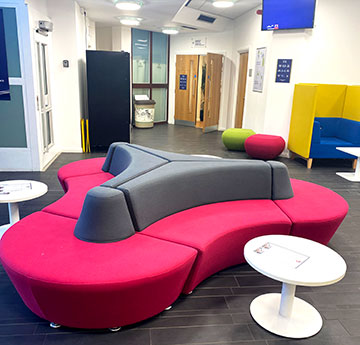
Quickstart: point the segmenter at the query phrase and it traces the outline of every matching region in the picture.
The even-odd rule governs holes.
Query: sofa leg
[[[53,322],[51,322],[50,325],[51,328],[57,329],[61,327],[61,325]]]
[[[167,311],[173,308],[171,307],[173,306],[168,306],[170,307],[165,308],[165,311]]]
[[[354,159],[353,162],[353,166],[352,166],[354,170],[356,169],[357,161],[357,159]]]
[[[311,169],[312,167],[313,160],[314,159],[310,158],[307,160],[307,169]]]
[[[296,155],[294,152],[290,151],[290,159],[293,160],[295,159]]]
[[[121,330],[121,327],[112,327],[114,328],[109,328],[109,331],[113,332],[117,332]]]

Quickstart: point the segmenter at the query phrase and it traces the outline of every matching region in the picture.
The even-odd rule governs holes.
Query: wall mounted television
[[[262,17],[262,31],[280,30],[297,29],[314,28],[314,20],[316,0],[263,0]]]

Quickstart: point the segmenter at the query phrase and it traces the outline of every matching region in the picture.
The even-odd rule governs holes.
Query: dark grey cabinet
[[[111,143],[120,141],[125,142],[130,142],[130,54],[126,52],[98,51],[87,50],[86,54],[87,84],[87,93],[90,147],[92,151],[103,151],[107,149]]]

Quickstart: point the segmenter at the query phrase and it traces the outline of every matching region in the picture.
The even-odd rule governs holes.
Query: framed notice
[[[179,87],[180,90],[186,90],[187,88],[187,75],[185,74],[180,74]]]
[[[278,59],[277,62],[277,67],[276,78],[275,82],[280,83],[288,83],[290,82],[290,78],[292,63],[292,59]]]
[[[261,47],[263,48],[258,48],[257,47],[256,52],[255,75],[254,76],[253,91],[257,92],[261,92],[263,91],[264,73],[265,66],[266,52],[266,47]]]
[[[0,9],[0,100],[10,100],[10,91],[8,75],[7,57],[6,52],[5,31],[4,26],[3,11],[4,10]]]

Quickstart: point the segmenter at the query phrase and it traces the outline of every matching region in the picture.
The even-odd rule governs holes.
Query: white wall
[[[287,141],[291,114],[292,98],[295,83],[305,82],[342,84],[360,84],[360,70],[357,57],[360,53],[359,37],[360,23],[358,16],[360,12],[360,0],[346,0],[346,5],[343,0],[318,0],[315,18],[315,28],[311,30],[303,30],[271,32],[261,32],[261,17],[255,14],[255,9],[237,19],[234,31],[234,59],[237,59],[238,50],[249,47],[249,68],[254,68],[256,47],[268,47],[265,69],[264,93],[252,92],[253,78],[248,78],[244,123],[244,127],[249,127],[258,132],[282,135]],[[278,59],[293,59],[293,64],[290,84],[275,83],[276,64]],[[231,99],[230,104],[232,111],[229,127],[234,123],[235,109],[235,100]],[[233,81],[233,90],[237,89],[237,80]],[[238,60],[237,60],[236,75],[238,70]]]
[[[228,109],[229,102],[228,101],[229,93],[231,93],[231,72],[233,68],[234,61],[232,60],[233,56],[232,41],[234,32],[230,31],[219,33],[195,34],[180,34],[175,36],[171,36],[170,43],[170,59],[169,82],[169,123],[174,123],[175,101],[175,80],[176,68],[175,64],[176,60],[176,55],[188,55],[192,54],[197,55],[206,55],[207,52],[214,53],[223,54],[225,58],[223,66],[222,82],[221,99],[219,121],[219,129],[225,129],[227,126],[229,107]],[[192,38],[198,38],[206,38],[207,44],[206,48],[192,48]]]
[[[125,51],[131,53],[131,28],[129,27],[122,26],[104,27],[100,27],[96,26],[96,50],[121,51]]]
[[[61,151],[66,152],[81,152],[80,109],[79,70],[78,61],[79,54],[77,33],[76,16],[77,3],[73,0],[47,0],[48,14],[54,24],[53,39],[53,72],[55,77],[53,80],[53,90],[52,94],[53,102],[54,128],[56,125],[56,135],[55,139]],[[63,68],[63,60],[69,60],[69,68]]]
[[[112,41],[112,28],[110,27],[97,27],[97,25],[95,29],[96,31],[96,49],[99,50],[107,50],[111,51],[113,42]]]

